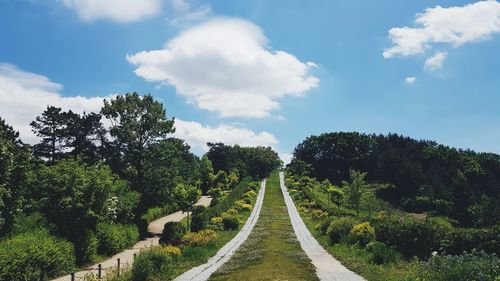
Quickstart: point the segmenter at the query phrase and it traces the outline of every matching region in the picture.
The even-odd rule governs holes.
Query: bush
[[[381,264],[394,263],[400,259],[400,254],[394,249],[380,242],[375,241],[368,243],[368,244],[366,248],[367,250],[371,255],[371,260],[373,263],[381,265]]]
[[[204,246],[215,241],[218,237],[215,231],[211,230],[203,230],[199,232],[195,232],[187,233],[183,238],[183,242],[188,245],[193,246]]]
[[[223,194],[221,188],[214,188],[210,189],[207,193],[207,195],[211,196],[213,198],[220,198]]]
[[[219,216],[224,212],[229,209],[233,207],[234,203],[242,197],[245,192],[245,189],[251,179],[250,177],[246,177],[239,183],[237,187],[233,189],[230,193],[221,200],[213,207],[207,208],[205,212],[204,212],[207,216],[207,218],[216,217],[214,216]]]
[[[500,256],[500,226],[495,226],[497,227],[476,229],[468,228],[460,228],[446,231],[440,242],[440,250],[446,254],[460,254],[466,251],[470,252],[474,249],[479,250],[483,250],[488,253],[494,253]]]
[[[160,238],[160,244],[169,244],[176,245],[180,243],[186,231],[185,227],[179,222],[169,222],[164,225],[164,228],[162,234]]]
[[[173,271],[173,267],[172,263],[173,259],[172,254],[165,251],[160,247],[154,247],[148,250],[143,251],[138,255],[134,261],[132,269],[132,280],[136,281],[155,280],[169,280],[171,275]]]
[[[72,244],[66,241],[50,235],[45,231],[35,231],[37,232],[25,233],[13,236],[0,242],[0,280],[18,281],[33,280],[44,280],[58,276],[70,272],[74,269],[75,263],[74,249]]]
[[[327,234],[329,237],[330,242],[332,245],[338,243],[343,242],[347,238],[351,231],[353,227],[357,222],[358,221],[353,218],[349,217],[342,217],[340,218],[332,221],[330,225],[327,230]]]
[[[473,252],[455,256],[435,256],[430,258],[428,262],[421,263],[420,267],[416,271],[408,280],[431,281],[468,281],[472,280],[477,281],[497,281],[500,274],[500,259],[494,254],[487,254],[484,252],[479,252],[473,251]]]
[[[232,208],[223,213],[223,215],[234,216],[238,216],[238,211],[235,209]]]
[[[240,222],[238,217],[236,216],[235,216],[226,215],[222,217],[222,221],[224,230],[236,230],[239,228]]]
[[[207,224],[207,220],[204,215],[205,214],[193,214],[191,219],[190,230],[194,232],[196,232],[205,229]]]
[[[168,245],[166,246],[162,246],[161,249],[163,251],[168,254],[169,254],[173,257],[179,257],[181,254],[181,250],[180,248],[175,246]]]
[[[95,260],[97,256],[98,246],[98,241],[95,234],[90,230],[86,229],[76,242],[74,245],[75,251],[76,261],[78,265],[82,265],[87,264]]]
[[[217,198],[212,198],[211,203],[210,201],[210,206],[208,207],[213,208],[217,206],[219,202],[219,199]]]
[[[14,220],[13,226],[10,234],[15,235],[24,233],[29,232],[44,230],[49,231],[50,229],[49,224],[47,220],[43,214],[36,212],[29,215],[24,215],[24,214],[16,216]]]
[[[377,240],[395,248],[405,256],[405,257],[410,258],[414,256],[424,259],[428,258],[433,251],[439,251],[440,237],[443,237],[443,229],[433,225],[422,222],[413,221],[409,222],[399,221],[377,221],[375,224],[375,231]]]
[[[334,219],[333,217],[326,217],[317,224],[316,229],[318,229],[322,235],[325,235],[327,232],[327,230],[330,225]]]
[[[139,232],[137,226],[133,225],[127,225],[104,223],[99,223],[96,229],[96,233],[98,241],[98,253],[102,255],[107,255],[109,256],[119,252],[130,246],[134,245],[139,239]]]
[[[245,198],[249,198],[257,196],[257,193],[254,191],[252,190],[247,192],[242,196]]]
[[[311,211],[311,215],[313,220],[316,221],[320,221],[327,217],[328,217],[328,213],[323,211],[320,209],[315,209]]]
[[[354,225],[350,232],[349,236],[351,237],[353,241],[358,243],[363,246],[374,240],[375,240],[375,229],[371,226],[369,222],[365,222],[358,224]]]

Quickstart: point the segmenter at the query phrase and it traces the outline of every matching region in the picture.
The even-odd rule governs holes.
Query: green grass
[[[259,219],[251,234],[230,260],[219,269],[210,279],[211,281],[226,280],[243,280],[247,281],[266,280],[318,280],[315,274],[315,268],[300,247],[292,228],[284,200],[279,185],[279,181],[277,173],[273,173],[268,180],[266,190],[264,201]]]

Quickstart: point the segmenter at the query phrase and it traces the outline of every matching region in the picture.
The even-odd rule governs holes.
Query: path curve
[[[122,268],[133,265],[134,255],[145,249],[149,248],[153,246],[159,245],[159,235],[161,235],[165,223],[170,222],[178,222],[188,216],[188,212],[179,211],[158,219],[152,222],[148,226],[148,232],[152,234],[154,237],[144,239],[135,244],[131,249],[127,249],[121,252],[116,254],[110,258],[97,264],[90,266],[85,270],[81,271],[75,273],[75,280],[83,280],[87,276],[93,275],[97,276],[98,272],[98,264],[101,264],[102,268],[102,276],[104,277],[107,270],[118,267],[117,259],[120,258],[120,263]],[[212,198],[208,196],[202,196],[195,205],[201,205],[208,207],[210,204]],[[65,275],[65,276],[52,280],[53,281],[71,281],[71,275]]]
[[[193,268],[174,279],[174,281],[203,281],[208,280],[213,273],[221,267],[224,263],[228,261],[235,252],[245,241],[248,237],[256,223],[259,217],[264,198],[266,183],[265,179],[261,182],[261,186],[253,211],[243,227],[236,236],[217,252],[216,255],[210,258],[207,263]]]
[[[294,203],[288,192],[284,183],[284,173],[280,171],[279,175],[280,181],[280,185],[285,201],[294,231],[300,243],[301,247],[311,260],[313,265],[316,267],[316,274],[320,280],[331,281],[366,281],[365,279],[351,271],[344,266],[332,256],[320,245],[307,228],[300,216]]]

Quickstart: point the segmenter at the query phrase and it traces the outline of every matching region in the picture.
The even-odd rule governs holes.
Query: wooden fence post
[[[120,276],[120,258],[117,259],[117,264],[118,268],[117,275]]]
[[[102,265],[100,264],[98,264],[98,278],[101,279],[102,277],[101,270],[102,272]]]

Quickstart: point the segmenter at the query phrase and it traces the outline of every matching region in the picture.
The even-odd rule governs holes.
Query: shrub
[[[50,235],[45,231],[36,231],[34,232],[21,234],[12,236],[0,242],[0,280],[18,281],[33,280],[44,280],[58,276],[69,272],[74,269],[75,263],[74,249],[72,244],[66,241]]]
[[[330,225],[327,230],[327,234],[329,238],[331,244],[339,243],[345,241],[354,225],[358,222],[354,219],[350,217],[342,217],[340,218],[332,221]]]
[[[210,243],[215,241],[218,237],[215,231],[211,230],[203,230],[199,232],[192,232],[185,235],[184,234],[183,240],[185,244],[192,246],[204,246]]]
[[[236,216],[238,215],[238,211],[235,209],[232,208],[228,210],[224,213],[222,214],[225,215],[232,216]]]
[[[249,191],[244,194],[243,197],[249,198],[257,196],[257,193],[256,192],[252,190],[253,191]]]
[[[179,222],[169,222],[164,225],[164,228],[160,238],[160,244],[171,244],[176,245],[180,243],[186,231],[185,227]]]
[[[181,249],[178,247],[170,245],[166,245],[161,247],[161,250],[168,254],[169,254],[173,257],[177,257],[181,255]]]
[[[320,209],[315,209],[311,211],[311,215],[313,220],[316,221],[320,221],[325,218],[328,217],[328,213],[323,211]]]
[[[375,241],[368,243],[368,244],[366,248],[367,250],[371,255],[371,260],[373,263],[381,265],[381,264],[394,263],[400,259],[400,254],[394,249],[380,242]]]
[[[239,228],[240,222],[238,217],[236,216],[235,216],[226,215],[222,217],[222,221],[224,230],[236,230]]]
[[[252,211],[253,207],[251,204],[243,204],[240,206],[240,210],[243,211]]]
[[[41,230],[45,230],[48,231],[50,227],[48,222],[44,215],[40,213],[36,212],[29,215],[24,215],[24,214],[16,216],[14,220],[13,226],[10,234],[14,235]]]
[[[217,198],[212,198],[211,203],[210,201],[210,205],[209,207],[213,208],[217,206],[219,202],[219,199]]]
[[[375,224],[375,231],[377,240],[395,248],[406,257],[409,258],[416,256],[420,258],[428,258],[433,251],[439,250],[440,239],[443,235],[443,229],[431,224],[427,224],[423,222],[411,221],[412,222],[398,221],[377,221]]]
[[[163,207],[155,207],[149,209],[141,216],[139,226],[141,235],[145,234],[147,231],[148,225],[153,221],[173,211],[169,208]]]
[[[97,256],[98,248],[98,241],[95,234],[90,230],[86,229],[76,242],[74,245],[75,251],[76,261],[78,265],[82,265],[87,264],[95,260]]]
[[[473,252],[455,256],[435,256],[430,258],[428,262],[421,263],[420,266],[409,280],[430,281],[468,281],[472,280],[479,281],[497,281],[500,274],[500,259],[494,254],[487,254],[484,252],[479,252],[473,251]]]
[[[143,251],[138,255],[134,261],[132,269],[132,280],[136,281],[153,280],[168,280],[173,271],[173,267],[172,263],[173,259],[172,254],[166,252],[160,247],[154,247],[148,250]]]
[[[317,228],[323,236],[324,235],[327,233],[327,230],[330,225],[334,219],[333,217],[326,217],[318,223]]]
[[[136,243],[139,239],[139,232],[137,226],[133,225],[127,225],[104,223],[99,223],[96,229],[96,233],[98,241],[98,253],[104,255],[112,255],[121,251],[128,247],[129,247]]]
[[[349,234],[353,241],[358,243],[361,245],[366,245],[370,242],[374,240],[375,240],[375,229],[371,226],[369,222],[365,222],[358,224],[354,225]]]
[[[208,191],[207,194],[208,195],[212,197],[213,198],[220,198],[223,194],[221,188],[216,187],[218,188],[213,188]]]
[[[246,177],[239,183],[237,187],[233,189],[230,193],[221,200],[213,207],[207,208],[204,213],[207,215],[207,219],[215,216],[220,216],[224,212],[233,206],[235,202],[241,198],[245,192],[245,189],[251,179],[250,177]]]
[[[479,250],[483,250],[488,253],[494,253],[500,256],[500,226],[489,228],[474,229],[470,228],[459,228],[446,231],[440,242],[440,250],[447,254],[460,254],[466,251],[470,252],[474,249]]]
[[[202,213],[200,214],[193,214],[191,219],[190,230],[194,232],[196,232],[205,229],[207,224],[207,220],[204,214]]]

